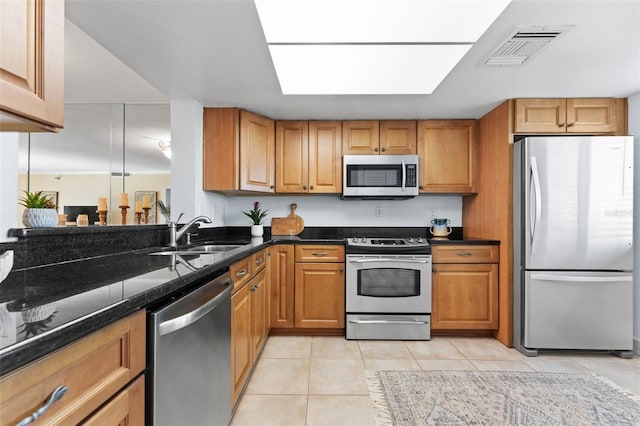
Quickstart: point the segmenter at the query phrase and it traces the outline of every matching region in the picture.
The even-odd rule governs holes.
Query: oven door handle
[[[431,262],[429,260],[409,259],[404,259],[384,258],[380,258],[370,259],[366,258],[364,259],[350,259],[349,262],[352,263],[364,263],[387,262],[410,263],[427,264]]]
[[[414,321],[406,320],[360,320],[350,319],[349,322],[357,324],[430,324],[426,321],[412,320]]]

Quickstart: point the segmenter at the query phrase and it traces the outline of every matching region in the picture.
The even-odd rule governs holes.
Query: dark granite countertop
[[[183,256],[177,261],[175,256],[150,256],[151,252],[168,249],[159,246],[93,257],[13,270],[0,286],[0,377],[95,331],[139,309],[158,305],[168,296],[200,286],[233,263],[271,244],[344,244],[346,235],[354,235],[352,231],[340,228],[311,229],[306,229],[302,236],[268,236],[250,241],[245,239],[243,247],[221,253]],[[432,240],[432,244],[498,244],[491,240]],[[398,235],[399,228],[359,230],[358,235]],[[415,235],[415,229],[402,229],[409,235]],[[203,238],[207,239],[207,232],[201,232]]]
[[[496,240],[484,239],[477,238],[463,239],[446,239],[434,238],[429,240],[432,245],[499,245],[500,241]]]

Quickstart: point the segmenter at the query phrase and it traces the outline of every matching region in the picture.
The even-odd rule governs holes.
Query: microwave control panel
[[[406,166],[406,186],[409,187],[415,187],[418,185],[417,182],[417,165],[415,164],[409,164],[407,165]]]

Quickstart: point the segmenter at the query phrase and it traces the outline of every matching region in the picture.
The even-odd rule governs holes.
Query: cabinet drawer
[[[248,256],[248,257],[230,266],[230,274],[234,284],[233,291],[234,293],[240,289],[251,277],[253,272],[252,267],[254,263],[254,256]]]
[[[499,246],[495,245],[432,245],[433,263],[499,263]]]
[[[51,406],[39,420],[39,424],[78,424],[126,385],[145,368],[146,316],[145,310],[141,310],[48,356],[4,377],[0,382],[0,425],[14,425],[38,410],[58,386],[65,385],[68,389],[65,395]]]
[[[252,262],[253,266],[252,275],[256,274],[266,266],[266,249],[264,249],[252,255]]]
[[[345,257],[344,252],[344,246],[338,245],[297,245],[295,249],[295,262],[344,262]]]
[[[141,376],[137,379],[103,407],[101,408],[82,424],[84,426],[126,425],[144,425],[145,419],[144,376]]]

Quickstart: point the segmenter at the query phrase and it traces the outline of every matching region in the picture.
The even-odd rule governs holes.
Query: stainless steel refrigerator
[[[546,137],[527,137],[514,142],[513,210],[514,216],[514,346],[527,356],[536,356],[539,350],[608,350],[624,357],[631,357],[633,342],[633,284],[632,279],[633,257],[632,239],[633,217],[633,137],[619,136],[552,136]]]

